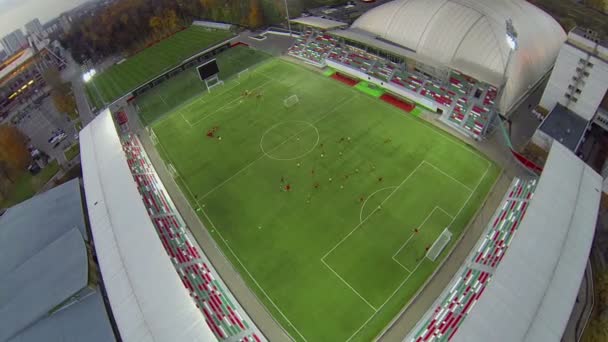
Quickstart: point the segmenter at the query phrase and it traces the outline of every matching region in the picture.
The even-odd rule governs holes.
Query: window
[[[578,77],[574,76],[573,75],[572,79],[575,83],[576,82],[578,81]]]
[[[581,89],[577,88],[575,91],[576,94],[581,94],[582,90],[581,92]]]
[[[592,68],[593,68],[594,65],[592,64],[594,63],[588,62],[587,63],[587,67]]]
[[[564,96],[568,99],[572,98],[570,97],[572,96],[568,93],[567,92]]]
[[[585,71],[586,72],[583,72],[584,77],[589,77],[590,73],[589,75],[589,72]]]
[[[571,100],[571,101],[576,103],[578,100],[576,97],[572,97]]]

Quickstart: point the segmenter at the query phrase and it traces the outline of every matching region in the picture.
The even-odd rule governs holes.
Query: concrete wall
[[[548,135],[540,130],[538,128],[531,139],[532,143],[533,143],[539,147],[546,151],[549,151],[553,142],[553,138]]]

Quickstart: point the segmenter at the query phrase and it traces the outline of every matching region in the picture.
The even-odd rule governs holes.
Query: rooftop
[[[57,341],[77,340],[98,341],[106,341],[115,339],[104,305],[94,305],[82,298],[56,313],[54,312],[76,297],[87,295],[95,295],[95,288],[89,287],[88,280],[89,269],[87,248],[84,241],[88,241],[86,230],[80,183],[78,178],[8,209],[0,219],[0,341],[39,341],[39,336],[45,336],[44,340]],[[85,330],[71,327],[90,327]]]
[[[558,103],[541,125],[539,129],[572,151],[576,152],[585,133],[588,122],[578,115],[562,105]]]
[[[33,48],[27,48],[10,57],[0,65],[0,82],[14,71],[20,66],[26,62],[30,59],[35,55]]]

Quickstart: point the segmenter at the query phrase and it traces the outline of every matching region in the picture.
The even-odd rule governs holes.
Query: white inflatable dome
[[[502,86],[505,81],[504,75],[510,48],[506,38],[506,20],[510,18],[518,34],[518,48],[513,53],[506,75],[507,82],[502,98],[499,103],[499,109],[503,112],[509,109],[552,67],[561,46],[566,39],[566,34],[558,23],[546,13],[524,0],[395,0],[370,10],[354,22],[352,27],[393,42],[415,51],[417,60],[430,62],[446,66],[496,86]]]

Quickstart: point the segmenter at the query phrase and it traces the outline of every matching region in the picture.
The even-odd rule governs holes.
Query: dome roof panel
[[[352,27],[360,29],[416,51],[419,60],[443,65],[497,86],[502,85],[505,81],[503,74],[510,52],[506,39],[506,20],[511,19],[518,34],[518,49],[514,51],[506,76],[508,83],[499,105],[501,111],[506,111],[526,92],[528,88],[550,70],[566,37],[565,32],[553,18],[533,5],[523,0],[395,0],[370,10],[353,23]]]

